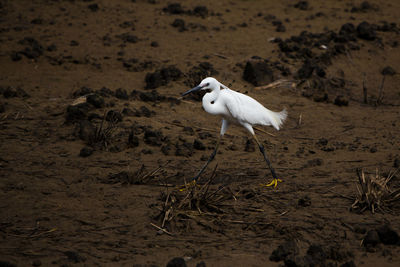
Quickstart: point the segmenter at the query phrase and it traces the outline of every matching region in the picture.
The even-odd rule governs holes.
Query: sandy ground
[[[356,196],[357,169],[386,176],[399,167],[400,150],[399,26],[399,1],[255,1],[184,1],[179,4],[155,0],[126,0],[14,1],[0,0],[0,7],[0,266],[165,266],[173,257],[183,258],[189,266],[399,266],[399,205],[395,202],[376,212],[350,210]],[[215,160],[201,177],[200,185],[212,179],[206,201],[183,205],[187,193],[175,189],[195,175],[212,151],[219,135],[220,119],[204,112],[201,105],[201,95],[179,98],[181,94],[208,76],[213,76],[232,89],[247,94],[274,111],[287,109],[289,116],[279,132],[270,127],[258,127],[256,133],[263,144],[282,182],[274,189],[259,186],[271,180],[271,175],[249,134],[238,126],[232,126],[224,137]],[[251,79],[243,73],[252,64],[265,66]],[[271,88],[258,87],[273,81],[291,81]],[[398,173],[388,185],[394,190],[400,186]]]

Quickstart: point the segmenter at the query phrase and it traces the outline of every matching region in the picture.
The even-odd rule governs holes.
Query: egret
[[[259,149],[263,156],[268,168],[270,169],[273,180],[265,186],[272,186],[276,187],[282,180],[277,177],[276,173],[269,160],[262,145],[257,138],[254,131],[253,126],[257,125],[272,126],[277,130],[279,130],[287,116],[287,112],[285,108],[280,112],[275,112],[268,109],[254,99],[248,96],[230,89],[212,77],[208,77],[201,81],[199,85],[182,94],[182,97],[188,94],[201,90],[205,90],[209,91],[202,97],[202,105],[205,111],[213,115],[218,115],[222,117],[222,124],[218,141],[214,150],[205,164],[193,179],[194,184],[200,176],[215,157],[222,137],[227,131],[229,124],[235,124],[243,126],[253,137],[258,145]]]

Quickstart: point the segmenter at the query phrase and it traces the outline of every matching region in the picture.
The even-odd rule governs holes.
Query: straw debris
[[[390,188],[389,183],[395,175],[399,169],[393,172],[390,172],[386,177],[380,174],[377,168],[374,174],[367,174],[362,170],[357,170],[359,184],[357,186],[357,193],[356,198],[351,208],[352,210],[357,211],[361,213],[368,209],[373,213],[376,211],[388,211],[393,203],[394,202],[400,199],[400,189],[394,190]]]

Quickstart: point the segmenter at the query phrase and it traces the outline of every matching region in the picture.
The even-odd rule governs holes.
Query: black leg
[[[266,155],[265,150],[262,144],[260,144],[259,147],[260,151],[263,155],[268,167],[269,167],[269,168],[274,179],[277,179],[277,176],[274,169],[271,164],[267,156]]]
[[[221,137],[218,140],[217,144],[214,150],[210,156],[208,160],[198,173],[193,179],[193,181],[197,181],[198,179],[205,170],[209,164],[211,162],[212,162],[215,157],[216,154],[219,146]]]
[[[259,147],[259,149],[263,156],[267,164],[268,168],[269,168],[274,179],[278,179],[276,173],[269,160],[265,152],[265,150],[263,146],[258,140],[255,135],[253,136],[257,143]]]

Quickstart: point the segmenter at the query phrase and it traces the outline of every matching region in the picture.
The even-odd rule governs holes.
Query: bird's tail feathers
[[[270,122],[275,129],[278,130],[280,129],[280,127],[283,123],[287,117],[287,113],[286,109],[284,109],[280,112],[276,112],[268,110],[270,111]]]

